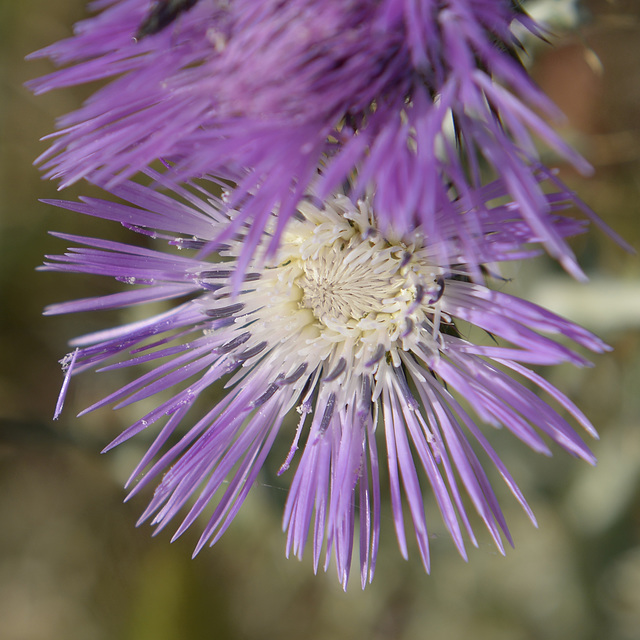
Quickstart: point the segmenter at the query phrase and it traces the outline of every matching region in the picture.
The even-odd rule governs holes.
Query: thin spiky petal
[[[72,375],[88,369],[108,370],[144,365],[140,375],[89,408],[122,407],[159,397],[156,406],[112,441],[107,450],[147,430],[157,435],[129,479],[130,498],[154,482],[157,489],[139,522],[150,522],[158,532],[176,521],[175,539],[204,516],[205,524],[195,552],[217,541],[233,521],[278,437],[292,442],[279,474],[293,473],[284,512],[287,553],[301,557],[310,543],[314,569],[335,562],[340,582],[346,588],[355,555],[362,586],[373,578],[381,533],[381,466],[386,465],[395,530],[402,556],[408,557],[413,536],[426,571],[431,563],[424,492],[429,487],[445,526],[462,557],[467,558],[466,542],[477,545],[465,496],[501,552],[512,539],[485,465],[494,468],[534,523],[534,516],[510,472],[489,443],[484,431],[501,426],[537,452],[551,454],[550,442],[591,463],[593,456],[572,425],[574,421],[594,435],[590,422],[570,400],[528,368],[527,364],[589,364],[568,342],[598,354],[608,347],[587,331],[535,305],[492,289],[472,278],[473,265],[464,260],[464,245],[450,220],[446,253],[460,255],[457,265],[438,262],[444,248],[419,227],[411,234],[380,228],[371,197],[356,201],[336,193],[319,207],[316,194],[308,194],[284,230],[276,256],[251,259],[239,291],[232,282],[241,256],[246,230],[231,238],[216,262],[199,251],[235,216],[219,199],[203,194],[203,187],[182,187],[171,195],[125,181],[117,189],[119,205],[96,199],[54,204],[125,224],[154,244],[152,249],[86,237],[59,235],[77,246],[63,255],[49,257],[45,270],[107,275],[130,287],[126,293],[54,305],[51,314],[161,301],[168,305],[175,293],[182,301],[164,312],[141,321],[76,339],[75,350],[63,363],[66,373],[58,413]],[[471,200],[494,198],[484,225],[483,258],[494,265],[515,256],[529,255],[538,239],[519,218],[517,203],[495,204],[495,185],[472,195]],[[582,230],[580,223],[562,217],[563,194],[547,195],[551,224],[562,237]],[[225,383],[224,396],[201,416],[193,417],[203,392],[220,379]],[[469,322],[494,336],[493,344],[476,344],[460,336],[456,322]],[[525,384],[530,383],[564,409],[564,416]],[[177,439],[173,437],[183,424],[189,429]],[[281,222],[273,213],[270,229]]]

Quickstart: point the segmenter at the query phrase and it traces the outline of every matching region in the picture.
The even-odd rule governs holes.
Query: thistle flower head
[[[420,228],[408,233],[381,226],[372,195],[356,200],[337,192],[323,202],[310,192],[299,204],[282,233],[277,252],[252,258],[240,291],[231,282],[248,228],[244,227],[220,250],[220,260],[212,261],[198,253],[235,215],[215,196],[181,187],[172,196],[126,181],[113,190],[124,202],[108,203],[92,198],[59,206],[119,222],[170,245],[165,251],[91,238],[61,236],[85,246],[49,259],[46,269],[113,276],[134,287],[118,294],[54,305],[51,314],[179,299],[180,303],[147,320],[77,339],[75,351],[64,361],[68,377],[87,369],[145,365],[147,371],[88,410],[114,403],[119,408],[171,390],[170,396],[117,437],[110,448],[145,430],[157,429],[156,437],[131,477],[133,495],[154,480],[159,485],[140,521],[150,520],[160,530],[179,517],[178,537],[204,512],[209,516],[196,550],[217,541],[237,514],[277,437],[292,443],[279,473],[293,473],[284,515],[288,552],[301,556],[310,537],[315,568],[334,557],[340,582],[347,584],[357,534],[362,586],[373,577],[380,535],[381,481],[389,484],[395,528],[402,555],[408,554],[403,508],[408,508],[423,564],[429,571],[429,541],[421,483],[430,485],[443,521],[460,553],[466,557],[465,540],[477,544],[464,494],[501,551],[511,536],[477,450],[492,463],[532,519],[527,502],[478,423],[505,428],[536,451],[550,454],[545,436],[579,458],[594,461],[590,452],[568,421],[522,382],[529,382],[547,394],[593,436],[593,426],[572,402],[525,365],[587,362],[572,349],[549,336],[555,334],[598,353],[607,347],[592,334],[534,305],[473,281],[451,220],[447,254],[459,253],[458,265],[441,264],[442,247]],[[492,205],[484,227],[483,261],[490,264],[530,254],[537,239],[515,214],[519,205]],[[217,380],[225,381],[225,396],[201,416],[193,418],[197,400]],[[562,237],[579,232],[582,225],[553,212],[546,222]],[[459,323],[474,325],[494,337],[495,342],[473,343]],[[173,444],[169,439],[180,423],[189,423],[189,431]],[[547,196],[549,209],[558,210],[560,197]],[[276,229],[281,220],[273,213],[266,229]],[[170,249],[172,245],[192,250],[191,256]]]
[[[198,0],[157,33],[135,39],[152,6],[147,0],[102,0],[92,5],[103,12],[77,25],[75,36],[36,53],[68,66],[31,84],[37,92],[97,80],[112,79],[77,111],[62,118],[50,149],[40,158],[50,177],[61,178],[63,186],[84,177],[111,186],[161,158],[170,162],[173,181],[211,174],[228,180],[236,186],[228,204],[241,210],[234,218],[236,225],[249,220],[255,232],[246,237],[244,265],[251,259],[276,208],[281,221],[271,232],[270,252],[275,253],[287,223],[312,185],[321,198],[329,197],[345,180],[355,179],[355,198],[372,191],[380,230],[393,226],[404,234],[421,225],[432,239],[446,242],[448,234],[435,223],[439,212],[449,206],[451,188],[461,197],[470,197],[485,181],[486,170],[501,180],[533,235],[577,277],[582,275],[566,242],[549,221],[549,205],[537,182],[538,161],[532,133],[585,172],[587,163],[565,145],[538,114],[557,115],[556,110],[530,80],[517,57],[519,45],[510,28],[514,20],[537,34],[538,28],[512,0],[293,0],[285,3],[278,0]],[[488,212],[482,198],[456,222],[461,227],[478,227]],[[468,260],[482,263],[481,249],[470,234],[466,249]],[[316,183],[318,166],[323,167],[322,178]],[[460,215],[452,208],[449,217]]]

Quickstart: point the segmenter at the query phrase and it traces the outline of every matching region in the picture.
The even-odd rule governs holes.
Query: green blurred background
[[[579,371],[563,367],[549,371],[547,377],[579,403],[601,432],[601,440],[592,444],[600,463],[593,469],[558,450],[551,460],[535,455],[504,433],[494,443],[533,506],[541,528],[533,528],[508,492],[497,486],[517,546],[502,558],[479,528],[480,548],[471,550],[468,564],[459,559],[428,499],[432,540],[432,575],[425,576],[414,546],[408,563],[398,553],[389,511],[384,512],[382,543],[375,582],[362,593],[356,571],[346,595],[340,588],[332,566],[327,574],[313,575],[310,558],[285,560],[280,521],[285,492],[264,477],[221,542],[191,561],[196,529],[171,546],[167,532],[151,539],[149,527],[134,528],[146,497],[124,504],[122,484],[145,445],[134,442],[103,457],[97,452],[127,424],[131,416],[106,409],[78,420],[73,416],[104,393],[104,381],[92,373],[74,381],[62,419],[51,421],[61,377],[58,361],[71,337],[117,322],[117,313],[43,319],[40,309],[48,303],[112,291],[119,285],[98,279],[34,272],[44,253],[60,253],[66,245],[46,234],[50,230],[125,238],[126,231],[37,203],[38,199],[56,197],[55,186],[41,180],[31,161],[47,147],[37,139],[53,130],[54,118],[76,107],[89,92],[84,88],[34,98],[21,84],[51,69],[45,61],[24,63],[25,54],[70,34],[70,25],[86,14],[83,0],[0,0],[0,553],[0,640],[127,640],[332,638],[525,640],[567,638],[586,640],[640,638],[640,343],[640,268],[638,258],[624,253],[598,231],[575,245],[592,282],[584,286],[573,282],[545,258],[517,268],[517,292],[549,306],[596,331],[616,348],[613,354],[597,357],[595,369]],[[532,72],[570,118],[564,132],[596,167],[596,176],[587,180],[564,168],[563,177],[632,245],[640,247],[640,4],[635,0],[589,0],[582,4],[589,13],[579,27],[549,47],[538,47]],[[84,187],[72,187],[66,197],[89,191]],[[552,9],[568,3],[546,1]]]

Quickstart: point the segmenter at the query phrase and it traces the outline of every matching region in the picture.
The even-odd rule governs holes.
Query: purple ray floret
[[[146,0],[102,0],[91,5],[99,14],[76,25],[75,35],[33,55],[48,57],[63,68],[30,84],[36,92],[100,80],[107,81],[80,109],[61,118],[50,147],[39,160],[50,177],[59,178],[63,186],[85,177],[104,185],[113,185],[161,158],[170,163],[173,181],[214,174],[237,185],[229,204],[245,203],[235,221],[251,220],[256,233],[248,237],[244,250],[251,257],[276,207],[281,220],[271,237],[271,252],[275,251],[287,221],[323,166],[323,177],[314,189],[324,198],[357,174],[355,197],[362,197],[373,184],[378,224],[383,231],[391,224],[404,233],[420,225],[434,238],[446,240],[446,232],[436,225],[437,213],[449,204],[451,190],[464,197],[482,184],[485,171],[498,177],[516,202],[531,233],[575,276],[581,273],[562,236],[549,221],[549,205],[536,179],[537,155],[532,138],[538,138],[582,171],[589,171],[587,163],[562,142],[542,117],[559,115],[532,82],[519,60],[519,44],[511,29],[515,21],[537,35],[540,28],[511,0],[225,0],[199,0],[171,17],[159,31],[135,39],[153,6]],[[482,199],[467,214],[463,224],[478,224],[487,211]],[[468,260],[482,262],[472,242],[466,249]]]
[[[71,377],[85,370],[143,366],[139,376],[86,410],[112,405],[118,408],[157,397],[154,408],[119,435],[108,449],[146,430],[156,437],[131,475],[132,495],[155,482],[155,493],[141,519],[161,529],[177,521],[176,537],[204,516],[204,529],[196,550],[216,542],[234,519],[278,437],[290,446],[289,454],[274,462],[283,476],[292,475],[284,515],[287,552],[301,557],[309,541],[314,568],[335,562],[340,582],[346,587],[356,542],[362,587],[373,578],[381,532],[381,483],[388,483],[396,534],[403,557],[409,553],[404,514],[407,509],[424,567],[431,568],[424,490],[429,487],[447,530],[464,558],[466,543],[477,544],[470,510],[475,511],[500,550],[511,538],[490,478],[500,475],[531,519],[535,519],[518,486],[486,436],[493,427],[502,427],[535,451],[550,456],[552,442],[589,463],[595,460],[574,426],[596,435],[586,416],[564,395],[531,370],[528,365],[589,364],[570,344],[598,353],[608,349],[596,336],[546,310],[475,281],[448,210],[435,213],[446,237],[432,240],[421,227],[407,233],[380,226],[373,197],[356,200],[336,192],[322,201],[313,193],[301,200],[282,233],[278,251],[250,259],[241,289],[234,288],[233,277],[249,228],[241,225],[215,261],[199,251],[233,221],[236,212],[201,187],[177,187],[168,194],[124,180],[112,189],[120,202],[91,199],[53,204],[123,224],[140,234],[150,248],[86,237],[60,236],[76,246],[63,255],[50,257],[43,269],[111,276],[128,285],[122,293],[54,305],[47,310],[52,314],[156,303],[147,319],[80,338],[63,364],[66,372],[58,413]],[[532,255],[540,241],[517,214],[519,204],[496,204],[493,187],[475,197],[487,197],[483,236],[476,241],[478,254],[493,272],[500,262]],[[581,232],[583,224],[560,215],[564,195],[547,196],[547,224],[561,238]],[[201,394],[219,380],[225,383],[223,396],[208,406]],[[492,338],[474,343],[465,337],[467,322]],[[269,232],[282,223],[275,212],[265,224]],[[440,263],[440,255],[460,255],[458,264]],[[463,203],[450,203],[464,213]]]

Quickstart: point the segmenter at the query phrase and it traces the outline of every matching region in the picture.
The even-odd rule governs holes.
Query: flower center
[[[366,240],[354,236],[347,242],[339,240],[331,245],[320,247],[313,256],[303,261],[301,274],[297,281],[303,292],[301,306],[311,310],[316,318],[325,324],[346,323],[350,320],[359,321],[368,316],[382,312],[393,313],[400,310],[400,298],[406,298],[408,292],[404,290],[407,285],[406,278],[401,273],[402,256],[403,252],[400,247],[387,248],[385,253],[380,241]],[[381,249],[386,255],[380,256]]]
[[[206,313],[222,322],[239,308],[242,312],[234,321],[247,327],[257,347],[279,344],[278,354],[286,353],[286,362],[307,366],[314,371],[320,364],[325,370],[325,380],[337,380],[347,366],[353,381],[361,375],[375,375],[381,362],[390,362],[395,368],[401,365],[401,352],[418,348],[423,358],[427,359],[439,349],[439,328],[442,315],[440,302],[444,289],[445,271],[436,264],[431,250],[425,246],[419,228],[414,234],[400,236],[391,230],[379,231],[366,198],[355,205],[345,196],[335,196],[321,210],[308,200],[299,205],[298,215],[289,221],[276,255],[265,263],[255,262],[256,284],[241,292],[236,303]],[[231,286],[215,289],[214,298],[233,294]]]

